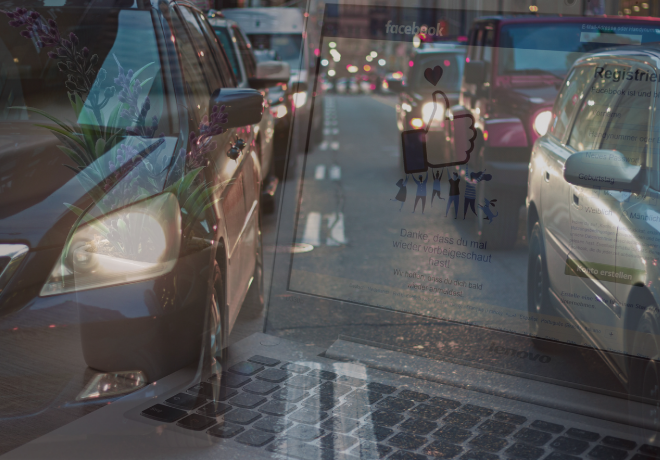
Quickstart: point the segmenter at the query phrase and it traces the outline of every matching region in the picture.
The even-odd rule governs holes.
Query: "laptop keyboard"
[[[493,460],[502,458],[518,460],[576,460],[581,457],[596,460],[652,460],[660,458],[660,447],[644,444],[639,446],[633,441],[540,420],[531,420],[521,415],[492,409],[377,382],[369,381],[257,355],[232,366],[219,378],[213,377],[142,411],[142,416],[222,439],[231,439],[241,444],[284,456],[304,460],[323,459],[352,460],[363,459],[420,460],[438,459]]]

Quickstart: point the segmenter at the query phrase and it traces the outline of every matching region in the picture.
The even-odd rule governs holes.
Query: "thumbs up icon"
[[[436,168],[466,164],[470,159],[470,155],[473,150],[477,136],[474,117],[470,114],[465,114],[445,116],[445,122],[451,131],[450,136],[452,140],[446,147],[450,150],[446,153],[444,162],[434,164],[429,163],[427,153],[427,135],[438,109],[437,96],[444,98],[445,107],[449,107],[449,100],[443,91],[436,91],[432,93],[433,101],[433,110],[424,128],[406,131],[402,132],[403,161],[405,173],[409,174],[427,171],[429,167]],[[441,146],[434,146],[440,149]]]

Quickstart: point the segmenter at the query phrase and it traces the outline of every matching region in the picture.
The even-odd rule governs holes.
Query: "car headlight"
[[[429,123],[434,107],[434,102],[426,102],[422,107],[422,117],[425,123]],[[437,106],[434,118],[435,121],[443,121],[445,117],[445,110],[444,103],[440,102],[435,102],[436,106]]]
[[[282,118],[287,115],[288,111],[286,106],[283,104],[279,105],[278,105],[273,114],[277,119]]]
[[[303,91],[304,92],[298,92],[293,95],[293,101],[296,108],[299,108],[305,105],[307,101],[307,93]]]
[[[551,119],[552,119],[552,115],[551,111],[546,111],[541,112],[537,114],[533,124],[534,129],[541,137],[547,133]]]
[[[181,214],[177,198],[172,193],[165,193],[98,217],[94,216],[96,208],[82,216],[80,223],[71,234],[62,253],[40,293],[41,297],[108,286],[130,283],[150,279],[170,272],[178,259],[181,241]]]

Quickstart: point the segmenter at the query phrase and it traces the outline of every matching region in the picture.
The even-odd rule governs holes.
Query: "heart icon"
[[[425,69],[424,75],[427,81],[428,81],[435,86],[436,86],[438,82],[441,78],[443,74],[443,69],[439,66],[435,66],[433,69],[429,68]]]

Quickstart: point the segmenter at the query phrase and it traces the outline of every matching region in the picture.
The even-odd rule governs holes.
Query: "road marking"
[[[342,244],[346,244],[346,241],[344,227],[344,217],[343,213],[333,213],[325,216],[328,222],[328,227],[330,230],[330,236],[327,238],[326,243],[327,246],[337,246]]]
[[[326,151],[328,148],[328,142],[327,140],[323,140],[319,147],[321,149],[319,150]]]
[[[330,143],[330,148],[333,150],[338,150],[339,148],[339,143],[338,141],[334,141]]]
[[[338,165],[334,165],[330,167],[329,176],[332,181],[333,180],[340,180],[341,178],[341,169]],[[324,170],[325,172],[325,167]]]
[[[325,165],[322,164],[317,166],[315,169],[315,179],[318,180],[323,180],[325,177],[325,173],[326,169]],[[332,175],[332,171],[331,169],[331,173]]]
[[[314,246],[320,246],[321,218],[321,214],[318,212],[310,212],[307,217],[307,218],[303,235],[302,242]]]

